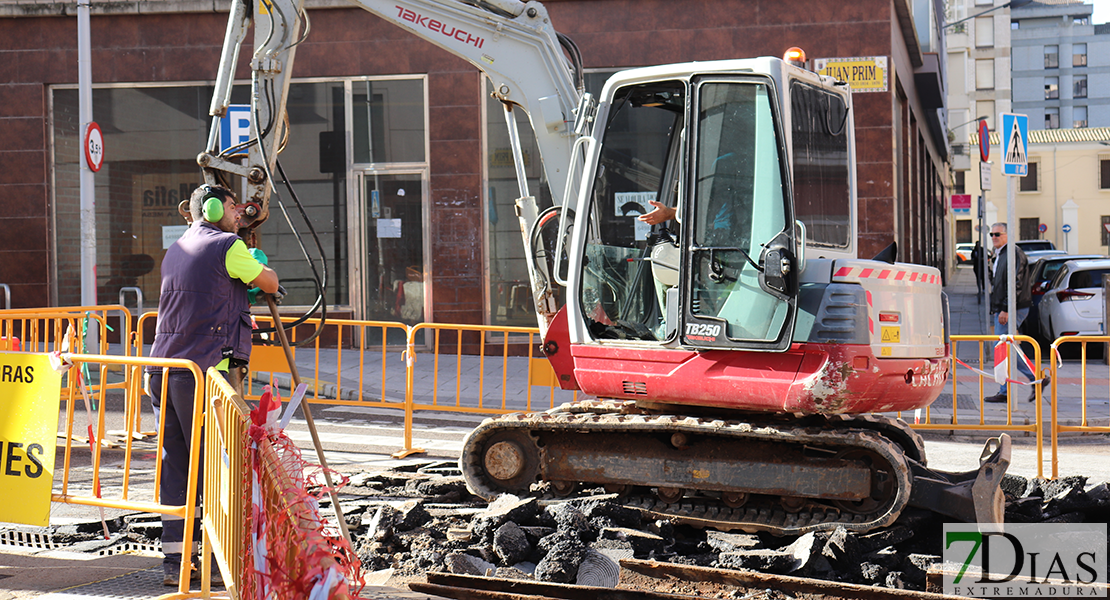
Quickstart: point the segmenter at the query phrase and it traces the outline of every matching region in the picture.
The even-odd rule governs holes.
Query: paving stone
[[[600,531],[599,539],[617,540],[629,543],[636,557],[647,557],[662,551],[665,545],[665,541],[662,537],[648,532],[627,528],[607,528]]]
[[[729,552],[739,550],[752,549],[760,547],[762,543],[756,535],[750,534],[743,534],[729,533],[717,531],[708,531],[706,535],[706,540],[709,546],[720,552]]]

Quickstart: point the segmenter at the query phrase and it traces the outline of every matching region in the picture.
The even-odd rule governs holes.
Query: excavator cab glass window
[[[835,92],[795,80],[790,89],[793,187],[796,216],[806,225],[808,245],[828,248],[847,249],[851,242],[851,201],[848,141],[848,107],[843,97]]]
[[[597,339],[663,340],[666,336],[663,303],[663,288],[652,275],[651,249],[663,239],[673,240],[674,220],[653,227],[636,218],[653,210],[652,201],[676,208],[678,184],[677,166],[681,164],[681,135],[686,107],[686,83],[679,81],[663,81],[628,86],[616,91],[609,110],[593,187],[579,299],[592,336]]]
[[[797,275],[794,268],[793,220],[788,202],[782,143],[777,125],[774,95],[769,81],[743,79],[732,81],[702,81],[695,87],[696,123],[694,130],[691,199],[685,230],[689,240],[689,277],[683,337],[684,344],[699,347],[781,347],[790,341],[785,333],[792,324]]]

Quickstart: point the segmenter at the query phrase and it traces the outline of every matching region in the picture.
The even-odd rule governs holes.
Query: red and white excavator
[[[967,521],[1001,523],[1003,499],[999,484],[1009,464],[1009,437],[989,440],[978,468],[960,474],[928,469],[921,438],[900,419],[878,415],[926,407],[937,397],[948,374],[947,305],[937,268],[895,262],[893,250],[871,260],[857,257],[855,144],[851,92],[845,84],[805,69],[803,61],[758,58],[652,66],[614,73],[596,98],[584,91],[581,58],[572,41],[556,32],[542,3],[513,0],[352,0],[354,4],[470,62],[488,76],[507,114],[523,109],[533,127],[555,206],[540,212],[525,175],[515,118],[507,117],[521,195],[517,205],[543,347],[563,387],[580,390],[592,399],[545,412],[490,418],[468,435],[460,462],[469,488],[478,495],[546,493],[571,495],[583,484],[603,487],[644,511],[698,526],[791,535],[843,526],[860,532],[891,524],[909,504]],[[246,179],[247,229],[266,220],[278,147],[286,133],[285,106],[295,51],[305,29],[302,0],[233,1],[211,112],[214,126],[208,149],[197,157],[209,184],[237,175]],[[235,62],[253,20],[251,141],[229,152],[217,150],[217,120],[227,111]],[[671,219],[650,227],[636,219],[652,201]]]

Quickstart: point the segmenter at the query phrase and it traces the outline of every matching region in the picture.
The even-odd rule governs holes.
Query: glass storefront
[[[177,207],[203,179],[195,157],[207,144],[212,87],[207,85],[113,87],[93,89],[93,113],[105,136],[105,163],[96,177],[97,261],[98,300],[102,304],[117,303],[121,288],[138,287],[142,292],[146,310],[157,306],[160,282],[159,266],[167,248],[186,226]],[[379,80],[358,79],[292,83],[287,101],[291,139],[279,160],[308,218],[314,225],[327,266],[327,304],[352,307],[352,257],[358,257],[349,236],[351,217],[358,214],[348,206],[349,151],[354,162],[386,166],[394,162],[426,168],[426,114],[423,76]],[[80,305],[79,137],[78,92],[73,88],[52,89],[55,210],[54,225],[57,266],[57,297],[60,305]],[[270,219],[260,228],[259,243],[288,291],[285,306],[311,305],[318,297],[314,274],[282,210],[283,205],[315,264],[316,273],[323,275],[320,252],[288,189],[282,184],[270,200]],[[234,104],[249,104],[249,86],[236,86],[231,97]]]

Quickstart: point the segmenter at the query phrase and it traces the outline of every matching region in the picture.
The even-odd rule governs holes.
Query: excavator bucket
[[[992,438],[987,441],[982,452],[979,469],[962,473],[950,473],[932,470],[915,461],[908,459],[911,468],[912,480],[909,505],[924,508],[966,522],[1000,524],[1004,523],[1004,496],[1000,484],[1011,462],[1011,439],[1006,433],[996,438]]]

